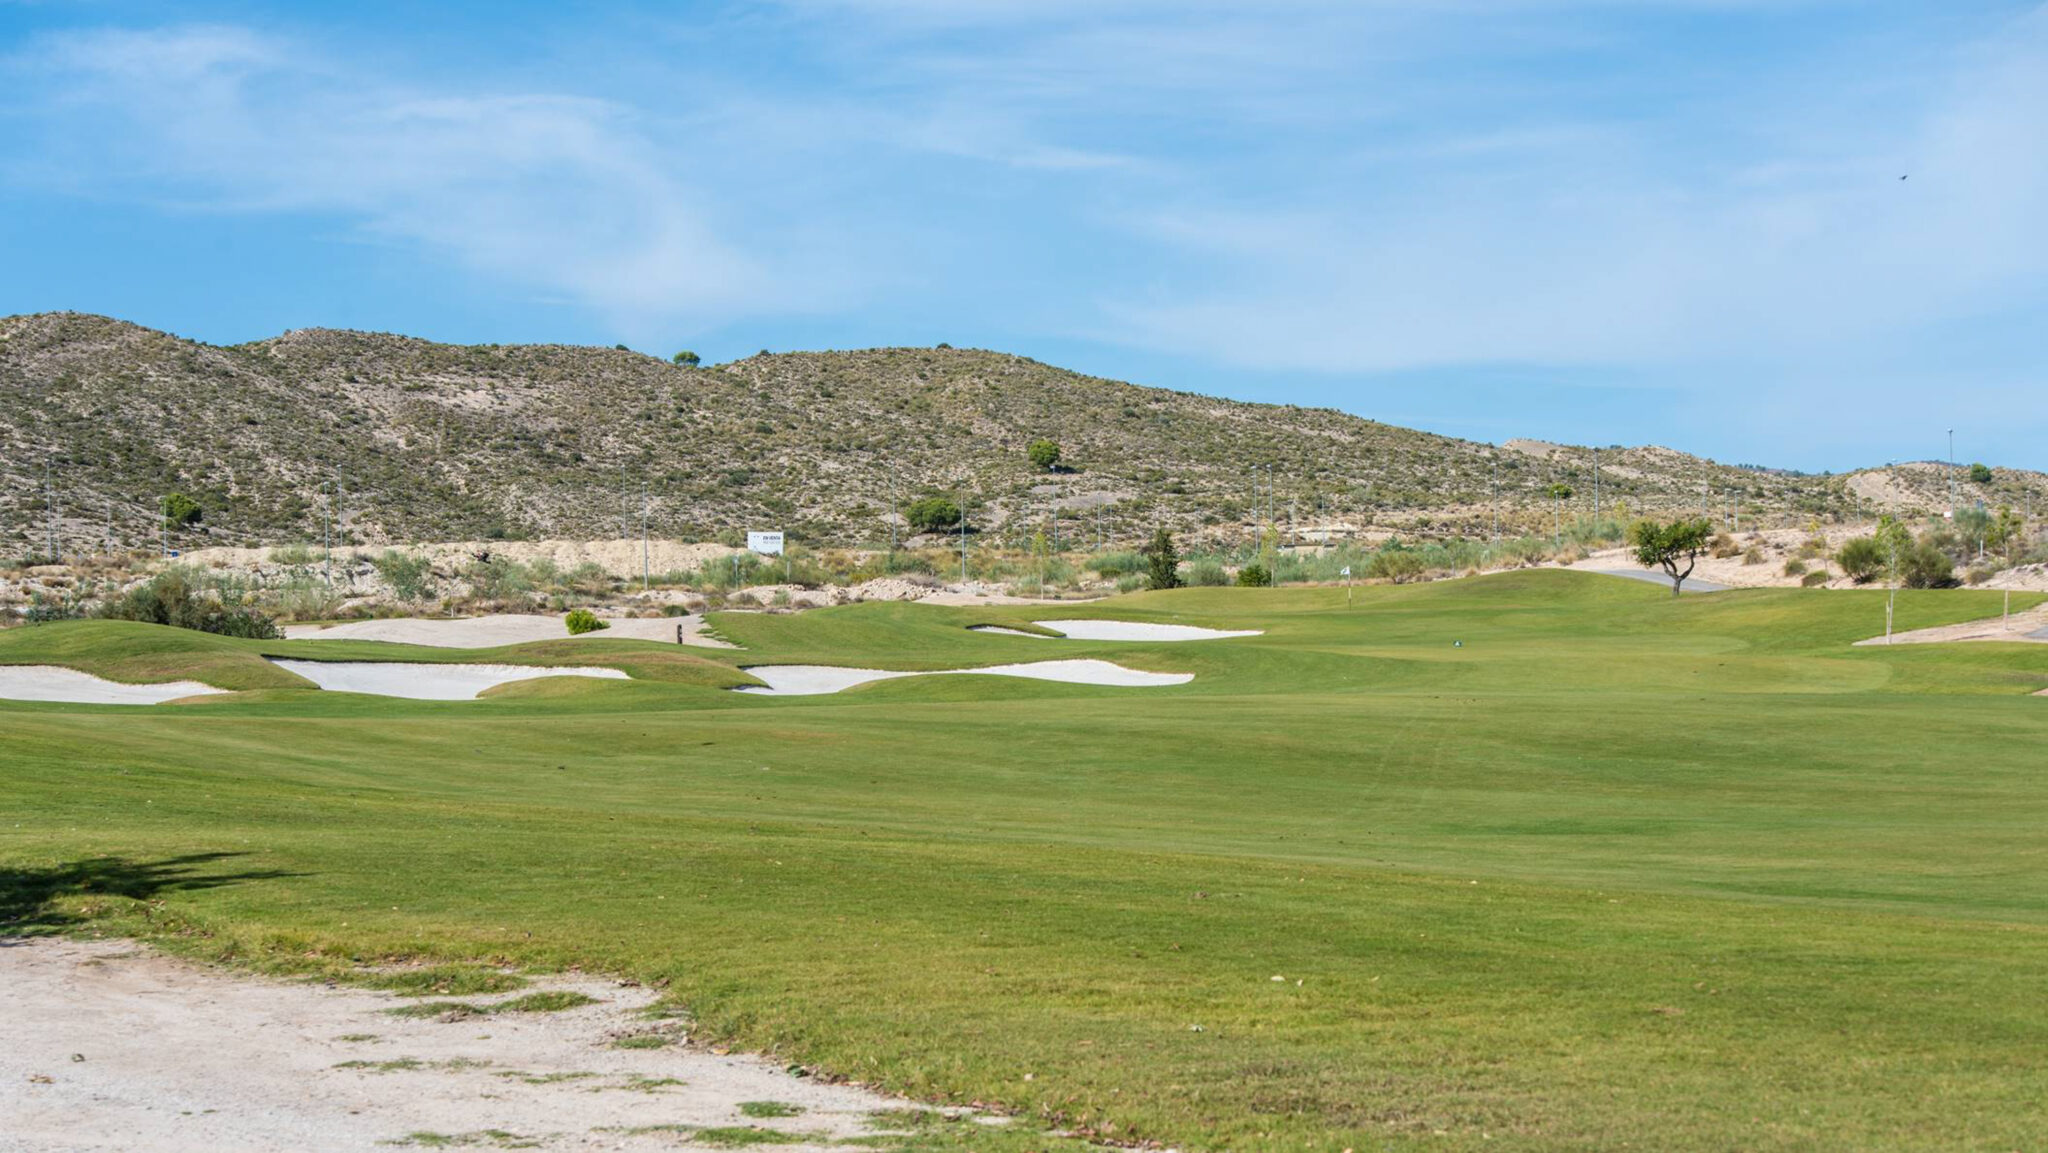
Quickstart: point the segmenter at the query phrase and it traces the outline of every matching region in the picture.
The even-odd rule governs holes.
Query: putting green
[[[908,677],[810,698],[734,694],[740,664],[827,664],[921,671],[1044,659],[1046,641],[970,630],[1049,618],[1044,607],[955,609],[883,604],[715,620],[739,652],[592,640],[466,651],[351,642],[242,642],[97,621],[0,633],[0,663],[59,664],[124,680],[196,679],[247,691],[198,703],[129,708],[0,703],[0,933],[94,927],[275,968],[408,956],[600,967],[665,984],[711,1037],[935,1099],[993,1101],[1091,1133],[1230,1149],[2027,1148],[2048,1128],[2048,700],[2048,647],[1998,644],[1849,647],[1883,628],[1882,593],[1759,589],[1690,599],[1597,575],[1536,571],[1441,584],[1345,590],[1177,590],[1076,607],[1070,615],[1265,632],[1213,643],[1060,642],[1059,656],[1195,676],[1189,684],[1132,690],[988,677]],[[515,683],[465,703],[385,700],[310,692],[262,657],[616,665],[637,679]],[[1998,593],[1901,593],[1901,630],[1996,614]]]

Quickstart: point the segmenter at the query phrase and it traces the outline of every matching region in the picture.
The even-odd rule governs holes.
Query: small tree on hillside
[[[203,518],[203,509],[195,499],[186,494],[174,492],[162,497],[162,509],[166,524],[172,528],[180,528],[197,523]]]
[[[911,503],[906,510],[906,519],[912,530],[919,533],[954,527],[960,523],[961,513],[956,502],[941,496],[929,496]]]
[[[1993,471],[1982,462],[1972,464],[1969,468],[1969,479],[1973,482],[1979,484],[1989,484],[1993,479]]]
[[[1147,563],[1150,587],[1154,589],[1172,589],[1180,586],[1178,553],[1170,533],[1165,528],[1159,528],[1143,551]]]
[[[1637,561],[1644,565],[1661,567],[1671,579],[1673,597],[1679,595],[1683,581],[1691,575],[1699,555],[1708,549],[1713,532],[1710,521],[1703,518],[1679,519],[1668,524],[1647,520],[1639,521],[1630,528],[1629,537]]]
[[[1038,438],[1027,447],[1027,457],[1036,468],[1045,471],[1053,471],[1060,461],[1062,454],[1060,446],[1055,442],[1047,438]]]
[[[698,354],[688,349],[675,353],[672,359],[674,364],[689,367],[697,367],[700,363],[700,358]]]

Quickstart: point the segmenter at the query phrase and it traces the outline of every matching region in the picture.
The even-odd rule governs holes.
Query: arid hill
[[[964,496],[971,529],[1021,542],[1059,516],[1062,543],[1129,542],[1156,524],[1211,537],[1246,536],[1269,506],[1282,526],[1347,533],[1455,534],[1535,529],[1591,510],[1594,450],[1524,440],[1497,447],[1396,427],[1326,409],[1250,404],[1090,377],[995,351],[913,348],[765,354],[709,368],[684,367],[628,350],[550,345],[456,346],[391,335],[315,329],[222,348],[102,317],[58,312],[0,319],[0,549],[43,552],[53,504],[63,552],[156,542],[162,496],[185,492],[204,510],[182,545],[318,542],[331,500],[337,543],[509,537],[636,537],[644,513],[654,536],[707,540],[750,528],[781,528],[812,544],[861,545],[887,540],[893,511],[922,495]],[[1746,523],[1828,520],[1874,509],[1920,512],[1948,506],[1946,471],[1928,463],[1827,477],[1723,465],[1659,447],[1600,449],[1600,494],[1611,512],[1669,511],[1738,505]],[[1965,502],[2039,504],[2048,489],[2041,474],[1999,470],[1988,484],[1963,483]],[[1025,448],[1041,436],[1063,447],[1061,471],[1034,469]],[[1562,503],[1546,494],[1553,483],[1573,489]]]

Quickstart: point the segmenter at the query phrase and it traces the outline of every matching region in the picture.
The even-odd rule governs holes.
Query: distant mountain
[[[912,348],[765,355],[698,369],[623,350],[552,345],[455,346],[391,335],[312,329],[228,348],[202,344],[101,316],[54,313],[0,318],[0,549],[40,549],[46,531],[45,464],[66,552],[99,546],[110,518],[117,544],[154,543],[162,494],[189,493],[205,512],[188,545],[318,541],[331,485],[339,540],[371,543],[503,536],[612,537],[640,532],[643,487],[655,536],[702,540],[750,528],[780,528],[815,546],[862,546],[888,540],[890,510],[928,493],[964,494],[971,528],[1021,542],[1059,510],[1062,541],[1134,541],[1157,524],[1211,537],[1244,537],[1269,501],[1283,524],[1339,532],[1488,533],[1497,508],[1505,531],[1549,529],[1553,482],[1571,487],[1564,515],[1585,514],[1594,490],[1593,449],[1529,441],[1494,446],[1409,430],[1329,410],[1243,403],[1085,376],[996,351]],[[1946,471],[1923,463],[1830,477],[1726,466],[1661,447],[1600,449],[1600,496],[1633,512],[1690,510],[1739,498],[1745,522],[1852,516],[1859,505],[1914,512],[1948,507]],[[2043,476],[2000,470],[1985,486],[1962,481],[1965,501],[2042,503]],[[1042,436],[1060,443],[1065,471],[1045,474],[1026,460],[1026,445]]]

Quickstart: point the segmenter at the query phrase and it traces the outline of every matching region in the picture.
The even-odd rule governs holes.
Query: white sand
[[[1043,620],[1032,623],[1062,633],[1067,639],[1110,641],[1140,641],[1175,642],[1263,635],[1263,630],[1221,630],[1198,627],[1108,620]]]
[[[814,695],[834,693],[868,682],[916,676],[943,675],[993,675],[1092,685],[1140,687],[1186,684],[1194,678],[1192,673],[1156,673],[1130,669],[1102,660],[1056,660],[1016,664],[920,672],[894,671],[811,665],[754,666],[743,670],[766,683],[767,687],[745,686],[735,691],[772,695]]]
[[[687,1045],[682,1022],[643,1021],[636,1011],[653,1001],[652,991],[590,977],[540,980],[538,987],[583,992],[602,1003],[554,1013],[512,1013],[461,1020],[399,1018],[382,1011],[407,1001],[387,993],[234,976],[152,955],[126,941],[13,940],[0,947],[0,989],[7,990],[6,1039],[0,1046],[0,1149],[30,1153],[82,1150],[148,1150],[152,1153],[215,1153],[222,1150],[387,1153],[415,1132],[445,1135],[461,1146],[649,1150],[683,1148],[683,1132],[628,1133],[629,1128],[755,1126],[811,1136],[806,1141],[773,1146],[777,1153],[796,1153],[865,1134],[869,1113],[907,1105],[866,1090],[792,1075],[762,1060]],[[739,1110],[749,1101],[775,1101],[801,1107],[800,1116],[756,1121]],[[616,1049],[616,1036],[660,1031],[678,1042],[658,1049]],[[488,1003],[510,994],[460,999]]]
[[[30,666],[0,666],[0,699],[78,703],[148,705],[197,695],[216,694],[226,691],[193,680],[145,684],[129,684],[107,680],[68,668],[34,665]]]
[[[310,680],[324,690],[429,700],[471,700],[489,688],[512,682],[558,676],[629,679],[627,674],[617,669],[586,667],[536,667],[482,664],[437,664],[390,662],[326,662],[272,658],[275,665]]]
[[[292,625],[285,628],[286,638],[296,640],[368,640],[452,648],[480,648],[570,638],[562,617],[536,614],[494,614],[471,618],[445,619],[400,618],[354,621],[331,625]],[[636,639],[676,643],[680,637],[682,643],[713,647],[735,647],[700,633],[704,623],[701,614],[668,618],[604,618],[608,627],[582,637]]]
[[[1042,640],[1059,639],[1041,634],[998,626],[988,625],[970,626],[969,630],[981,633],[1023,637]]]

